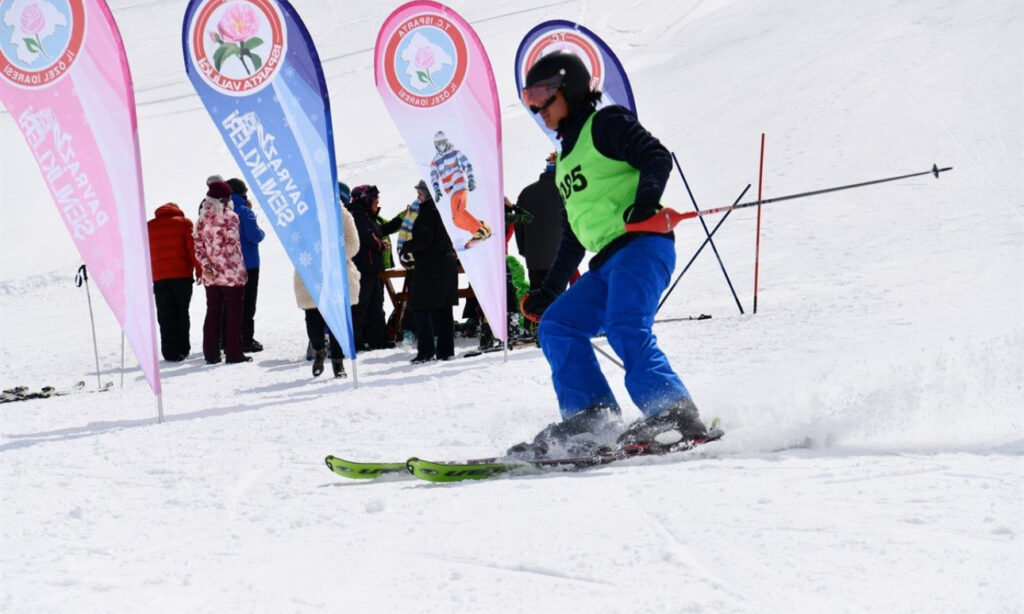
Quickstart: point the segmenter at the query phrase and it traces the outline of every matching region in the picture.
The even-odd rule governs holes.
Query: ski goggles
[[[532,113],[536,114],[545,109],[554,103],[558,91],[564,83],[564,75],[558,74],[535,83],[522,89],[522,100],[528,107]]]

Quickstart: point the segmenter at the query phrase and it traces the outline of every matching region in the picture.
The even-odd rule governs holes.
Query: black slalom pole
[[[811,196],[832,192],[927,175],[934,175],[937,179],[940,173],[952,170],[952,167],[940,168],[933,164],[932,169],[927,171],[817,190],[790,195],[715,208],[700,211],[681,213],[669,208],[664,208],[655,215],[641,222],[625,225],[628,232],[655,232],[664,233],[670,230],[683,220],[701,216],[723,213],[738,209]]]
[[[725,267],[717,248],[711,239],[711,235],[707,225],[703,218],[699,218],[702,226],[721,269],[739,310],[740,314],[744,314],[744,310]],[[684,185],[693,205],[695,211],[700,212],[700,209],[698,205],[675,153],[672,151],[671,155],[677,170],[683,180]]]
[[[659,311],[682,277],[694,262],[704,248],[711,240],[713,236],[723,224],[735,207],[735,205],[728,209],[722,218],[711,231],[687,264],[680,273],[666,293],[662,298],[657,308],[655,314]],[[748,182],[748,184],[734,202],[738,202],[744,196],[751,186]],[[689,214],[695,218],[696,214]]]

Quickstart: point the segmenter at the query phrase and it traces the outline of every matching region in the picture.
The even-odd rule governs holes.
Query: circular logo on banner
[[[560,50],[568,50],[581,58],[591,74],[591,80],[590,84],[592,91],[601,89],[605,72],[602,56],[592,41],[574,29],[561,29],[549,32],[535,40],[526,51],[525,60],[522,66],[521,82],[525,83],[526,72],[545,54]]]
[[[382,59],[386,82],[394,94],[402,101],[411,106],[422,108],[437,106],[450,100],[463,84],[467,73],[469,57],[464,36],[452,21],[438,14],[427,13],[415,16],[404,21],[388,40]]]
[[[267,86],[283,63],[286,53],[285,20],[272,0],[239,0],[235,1],[209,0],[197,7],[189,36],[191,62],[207,83],[224,94],[239,96],[251,94]]]
[[[46,88],[59,80],[66,74],[80,53],[86,31],[85,10],[82,0],[14,0],[10,2],[0,2],[0,75],[13,85],[24,88]]]

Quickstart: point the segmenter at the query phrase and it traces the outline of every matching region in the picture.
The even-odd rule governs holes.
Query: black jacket
[[[364,278],[368,274],[374,277],[384,269],[383,246],[381,229],[373,212],[366,206],[353,202],[351,205],[346,205],[353,217],[359,237],[360,249],[352,260]]]
[[[430,199],[420,204],[419,212],[411,230],[412,237],[404,242],[401,249],[401,253],[410,253],[414,256],[415,267],[412,273],[408,304],[409,309],[416,311],[432,310],[458,303],[458,274],[454,248],[445,228],[434,200]]]
[[[594,145],[598,152],[609,158],[624,161],[640,171],[639,182],[633,204],[648,205],[658,204],[672,169],[671,155],[658,139],[649,133],[629,110],[622,106],[612,105],[596,111],[588,107],[576,107],[559,125],[559,135],[562,141],[562,158],[572,151],[587,120],[594,115],[591,126]],[[586,251],[573,232],[563,208],[562,217],[563,236],[556,257],[542,286],[556,296],[564,291],[572,274],[582,261]],[[590,270],[597,269],[621,248],[639,236],[651,233],[626,233],[613,241],[592,258],[589,265]],[[674,236],[671,232],[662,236],[674,241]]]
[[[555,183],[553,172],[543,172],[537,181],[525,187],[519,195],[516,205],[532,215],[533,219],[528,225],[520,222],[515,224],[515,235],[520,254],[525,257],[528,269],[548,269],[554,260],[563,234],[562,223],[562,213],[564,206],[561,195]]]

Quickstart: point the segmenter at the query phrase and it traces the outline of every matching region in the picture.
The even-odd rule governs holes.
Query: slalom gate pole
[[[761,230],[762,195],[765,139],[765,133],[761,134],[761,142],[758,191],[757,226],[756,234],[754,288],[753,301],[753,313],[757,314],[758,281],[759,271],[759,254]]]
[[[710,232],[706,223],[703,218],[699,218],[702,226],[721,269],[739,310],[740,314],[744,314],[744,310],[725,267],[717,248],[711,238]],[[684,185],[693,205],[695,211],[699,212],[700,210],[676,155],[673,151],[671,155],[677,170],[684,183]]]
[[[76,286],[80,288],[84,284],[87,293],[87,297],[94,347],[94,354],[96,367],[97,385],[98,389],[102,388],[98,355],[98,348],[92,304],[88,281],[87,267],[84,263],[79,268],[75,278]]]
[[[701,252],[732,212],[732,208],[727,208],[726,214],[719,221],[693,255],[690,260],[677,277],[671,286],[662,298],[657,308],[655,314],[659,311],[682,277],[692,265]],[[738,202],[744,196],[752,185],[748,184],[734,202]],[[697,213],[687,214],[691,217],[695,217]],[[626,225],[628,230],[630,225]]]
[[[790,195],[715,208],[707,209],[697,212],[689,212],[681,213],[669,208],[664,208],[655,215],[644,221],[626,225],[626,230],[630,232],[647,232],[666,233],[683,220],[701,216],[711,215],[728,212],[739,209],[811,196],[843,190],[899,180],[931,174],[938,178],[940,173],[952,170],[953,167],[940,168],[934,165],[931,170],[853,184],[811,191]]]

